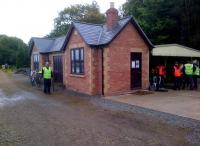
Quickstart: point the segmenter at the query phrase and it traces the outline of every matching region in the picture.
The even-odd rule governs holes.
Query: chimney
[[[112,28],[116,26],[119,18],[118,14],[118,10],[115,8],[114,7],[114,2],[112,2],[110,3],[110,7],[106,12],[106,22],[107,28],[108,30],[112,30]]]

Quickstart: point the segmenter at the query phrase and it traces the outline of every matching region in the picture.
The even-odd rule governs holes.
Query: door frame
[[[130,88],[131,90],[140,89],[142,88],[142,71],[143,63],[142,59],[143,53],[141,52],[130,52]],[[133,53],[140,54],[140,58],[141,56],[140,61],[141,75],[141,76],[140,79],[141,77],[140,82],[140,86],[136,87],[133,86],[132,79],[132,55]]]
[[[61,58],[61,66],[60,64],[61,68],[61,77],[60,75],[61,81],[56,81],[59,83],[63,83],[63,78],[64,72],[63,68],[64,70],[63,65],[63,55],[61,54],[57,54],[59,55],[53,55],[52,58],[53,64],[54,76],[55,74],[55,65],[56,65],[54,61],[54,58],[59,57]]]

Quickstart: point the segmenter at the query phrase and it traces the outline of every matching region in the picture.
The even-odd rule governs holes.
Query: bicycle
[[[30,78],[31,85],[34,86],[41,87],[42,81],[42,75],[39,73],[35,71],[31,71]]]

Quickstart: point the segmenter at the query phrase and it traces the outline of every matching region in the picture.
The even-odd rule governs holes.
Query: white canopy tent
[[[153,48],[152,53],[151,51],[153,57],[154,56],[161,56],[165,57],[163,56],[170,57],[185,57],[196,58],[200,58],[200,51],[198,50],[193,49],[188,47],[176,44],[167,44],[165,45],[158,45],[154,47],[156,48]]]

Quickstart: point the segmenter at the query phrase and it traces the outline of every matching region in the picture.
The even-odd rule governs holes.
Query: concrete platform
[[[194,91],[184,90],[178,91],[170,90],[167,92],[154,92],[151,94],[141,95],[133,94],[128,94],[124,95],[114,96],[104,97],[108,99],[125,103],[151,109],[159,111],[173,114],[198,120],[200,120],[200,91]]]

